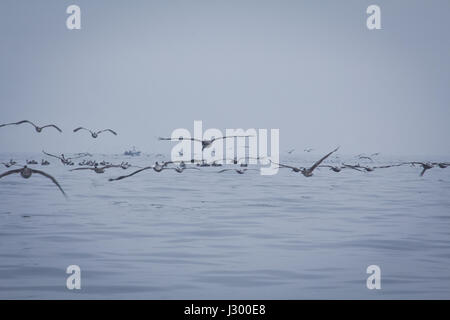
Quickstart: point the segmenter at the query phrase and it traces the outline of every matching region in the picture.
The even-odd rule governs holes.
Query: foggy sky
[[[281,150],[310,147],[324,152],[341,145],[341,153],[379,152],[397,155],[450,155],[450,89],[450,42],[448,22],[450,7],[449,0],[419,1],[354,0],[342,1],[249,1],[245,0],[163,1],[105,1],[43,1],[1,0],[0,5],[0,124],[27,119],[40,124],[55,123],[63,129],[63,135],[50,129],[39,134],[26,125],[0,128],[0,151],[99,152],[122,152],[134,145],[144,152],[169,152],[173,144],[156,140],[156,136],[169,136],[174,129],[185,128],[193,131],[193,120],[203,120],[203,129],[252,128],[279,128]],[[366,27],[366,7],[377,3],[381,8],[382,30],[369,31]],[[73,3],[81,7],[81,30],[68,30],[66,8]],[[86,132],[72,133],[73,128],[81,125],[94,129],[112,128],[118,132],[118,137],[106,134],[94,140]]]

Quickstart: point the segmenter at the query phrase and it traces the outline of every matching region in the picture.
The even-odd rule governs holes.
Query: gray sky
[[[29,119],[39,124],[54,122],[64,130],[63,134],[50,130],[38,134],[27,126],[0,128],[0,147],[2,151],[122,152],[134,144],[144,152],[169,151],[173,144],[157,141],[154,137],[170,135],[175,128],[193,129],[193,120],[203,120],[203,129],[212,128],[279,128],[281,149],[312,147],[324,151],[340,144],[342,153],[381,152],[387,154],[450,155],[450,89],[450,39],[447,19],[450,15],[450,0],[420,1],[405,0],[291,1],[206,0],[202,1],[102,1],[42,1],[2,0],[0,4],[0,123]],[[382,30],[369,31],[366,27],[366,9],[371,3],[381,6]],[[81,30],[66,29],[66,7],[72,4],[81,6]],[[71,133],[79,124],[94,129],[112,128],[118,131],[118,137],[106,134],[95,140],[83,132]]]

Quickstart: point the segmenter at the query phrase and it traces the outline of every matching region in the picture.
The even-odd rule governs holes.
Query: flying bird
[[[240,169],[234,169],[228,168],[230,169],[223,169],[217,172],[218,173],[222,173],[226,171],[233,171],[233,169],[236,173],[240,174],[244,174],[247,171],[249,170],[258,171],[258,169],[246,169],[248,168]]]
[[[27,179],[31,177],[33,173],[42,175],[47,178],[51,180],[59,189],[63,194],[66,198],[67,197],[64,191],[54,177],[42,171],[29,168],[26,165],[22,168],[8,171],[0,175],[0,179],[11,174],[19,173],[23,178]]]
[[[116,178],[110,178],[109,181],[115,181],[130,177],[136,174],[146,170],[152,169],[157,172],[160,172],[165,169],[174,169],[172,168],[166,168],[167,163],[160,164],[157,162],[155,162],[155,164],[151,166],[145,167],[135,171],[130,174],[122,176],[120,176]]]
[[[76,132],[80,130],[85,130],[90,132],[92,137],[93,138],[97,138],[99,134],[105,132],[109,132],[115,135],[117,135],[118,134],[114,131],[110,129],[106,129],[98,131],[95,132],[90,130],[83,127],[79,127],[75,129],[74,128],[73,132]]]
[[[201,142],[202,144],[202,151],[206,148],[207,148],[211,147],[214,142],[218,140],[230,138],[239,137],[252,137],[250,136],[245,136],[239,135],[241,136],[235,135],[237,136],[226,136],[215,138],[213,138],[209,140],[202,140],[194,138],[188,138],[180,137],[177,139],[169,138],[165,138],[159,137],[158,140],[175,141],[189,140],[194,141]]]
[[[412,161],[414,162],[407,162],[402,164],[409,164],[413,166],[418,165],[420,165],[422,168],[422,172],[421,170],[420,176],[423,176],[425,172],[429,169],[433,168],[433,164],[428,163],[418,162]]]
[[[52,127],[59,131],[61,134],[62,130],[60,128],[53,124],[51,124],[40,127],[36,125],[32,122],[27,120],[23,120],[18,122],[5,124],[0,125],[0,127],[2,127],[12,125],[19,125],[25,123],[31,124],[35,128],[36,132],[40,133],[44,128]]]
[[[282,164],[280,164],[273,162],[275,164],[280,166],[280,168],[288,168],[292,169],[292,171],[301,173],[306,177],[310,177],[313,175],[313,171],[328,157],[339,149],[339,147],[338,147],[324,156],[313,164],[310,168],[299,167],[295,167]]]

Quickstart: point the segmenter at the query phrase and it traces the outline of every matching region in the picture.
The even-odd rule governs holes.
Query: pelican
[[[33,173],[39,174],[51,180],[59,189],[63,194],[66,198],[67,197],[64,191],[54,177],[42,171],[29,168],[25,165],[23,168],[7,171],[0,175],[0,179],[8,175],[18,173],[24,178],[27,179],[31,177]]]
[[[167,169],[172,169],[179,173],[181,173],[185,170],[190,170],[188,169],[195,170],[200,170],[200,169],[193,167],[176,167],[174,168],[169,168]]]
[[[59,131],[61,134],[62,130],[60,128],[53,124],[51,124],[40,127],[36,125],[32,122],[27,120],[23,120],[18,122],[5,124],[0,125],[0,127],[2,127],[10,125],[19,125],[25,123],[31,124],[35,128],[36,132],[40,133],[43,129],[48,127],[52,127]]]
[[[41,160],[41,166],[45,166],[50,165],[50,162],[46,160],[42,159]]]
[[[15,161],[11,159],[10,161],[6,163],[2,162],[3,165],[7,168],[12,167],[10,166],[16,165],[16,162]]]
[[[159,137],[158,140],[162,140],[175,141],[179,140],[180,141],[184,140],[188,140],[200,142],[202,143],[202,151],[206,148],[207,148],[211,147],[214,142],[218,140],[223,139],[239,137],[251,137],[249,136],[235,135],[237,136],[224,136],[216,138],[213,138],[209,140],[202,140],[194,138],[189,138],[179,137],[178,139],[166,138]]]
[[[75,129],[74,128],[73,132],[76,132],[80,130],[85,130],[90,132],[92,137],[93,138],[97,138],[100,133],[108,131],[109,132],[115,135],[117,135],[118,134],[114,131],[110,129],[106,129],[98,131],[95,132],[90,130],[83,127],[79,127]]]
[[[65,158],[64,154],[61,154],[61,156],[57,156],[52,154],[46,153],[44,150],[42,151],[45,155],[56,158],[60,160],[62,164],[67,165],[73,165],[73,161],[72,163],[71,158]]]
[[[34,165],[39,163],[35,160],[26,160],[26,163],[29,165]]]
[[[416,162],[412,161],[414,162],[407,162],[403,164],[409,164],[413,166],[418,165],[420,165],[421,166],[423,170],[421,171],[420,176],[423,176],[426,171],[427,170],[433,168],[433,164],[420,162]]]
[[[246,169],[248,168],[240,169],[234,169],[229,168],[227,169],[223,169],[217,172],[218,173],[222,173],[226,171],[231,171],[229,170],[233,171],[234,170],[236,173],[240,174],[244,174],[246,170],[247,171],[249,170],[258,171],[258,169]]]
[[[282,164],[280,164],[273,162],[275,164],[280,166],[280,168],[288,168],[292,169],[292,171],[301,173],[306,177],[310,177],[313,175],[313,171],[328,157],[339,149],[339,147],[338,147],[324,156],[313,164],[310,168],[299,167],[295,167]]]
[[[331,170],[335,172],[339,172],[344,168],[342,167],[337,166],[325,165],[320,165],[319,168],[322,167],[327,167]]]
[[[98,174],[101,174],[105,172],[105,169],[112,168],[119,168],[117,167],[123,168],[122,164],[120,165],[107,165],[100,167],[99,168],[96,164],[94,167],[86,167],[76,168],[69,171],[73,171],[86,170],[91,170]]]
[[[165,169],[174,169],[172,168],[167,168],[165,167],[166,163],[163,163],[162,165],[157,162],[155,162],[155,164],[151,166],[145,167],[135,171],[130,174],[122,176],[120,176],[116,178],[110,178],[109,181],[115,181],[130,177],[136,174],[146,170],[152,169],[157,172],[160,172]]]
[[[308,152],[308,153],[314,150],[313,148],[306,148],[305,147],[304,152]]]

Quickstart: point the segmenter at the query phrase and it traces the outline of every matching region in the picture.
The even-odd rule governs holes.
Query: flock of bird
[[[200,170],[200,167],[221,167],[224,162],[239,165],[239,168],[224,168],[216,173],[221,173],[229,171],[233,171],[239,174],[243,174],[247,171],[260,170],[255,168],[248,168],[247,159],[263,160],[265,158],[253,158],[249,157],[228,159],[224,159],[221,161],[214,161],[210,163],[204,160],[191,159],[190,161],[162,161],[161,163],[157,161],[152,165],[144,167],[134,166],[127,162],[122,162],[119,164],[115,164],[104,161],[98,162],[94,160],[86,160],[87,157],[92,157],[92,154],[86,153],[79,153],[67,158],[64,154],[56,155],[41,151],[47,156],[57,159],[65,166],[75,166],[75,160],[83,158],[77,165],[80,166],[69,171],[90,171],[100,174],[104,173],[106,169],[115,168],[119,168],[126,170],[132,167],[139,168],[130,174],[120,176],[116,178],[110,178],[109,181],[116,181],[128,178],[147,170],[152,170],[156,172],[161,172],[164,170],[172,170],[176,172],[181,173],[187,170]],[[423,176],[426,171],[434,167],[445,168],[450,166],[450,162],[422,162],[416,161],[377,166],[354,164],[350,164],[340,163],[339,165],[321,164],[334,153],[338,151],[339,147],[324,155],[309,167],[297,167],[268,160],[271,164],[276,166],[280,169],[289,169],[296,173],[300,173],[306,177],[311,177],[317,168],[327,168],[335,172],[340,172],[345,169],[349,169],[364,172],[370,172],[375,170],[401,166],[405,165],[416,166],[420,166],[422,170],[419,176]],[[27,179],[31,177],[33,173],[41,175],[49,179],[57,186],[65,197],[66,194],[56,179],[44,171],[38,170],[28,167],[30,165],[39,165],[38,161],[34,160],[26,160],[26,165],[22,166],[12,159],[10,161],[1,163],[7,168],[18,166],[19,168],[7,171],[0,175],[1,178],[14,174],[20,174],[23,178]],[[177,139],[159,137],[158,140],[170,141],[189,140],[201,143],[203,150],[212,146],[214,142],[220,139],[224,139],[250,136],[235,136],[227,136],[203,140],[192,138],[185,138],[181,137]],[[0,128],[13,125],[30,124],[35,128],[36,132],[40,133],[44,128],[53,128],[62,133],[62,129],[52,123],[41,127],[28,120],[23,120],[18,122],[4,124],[0,125]],[[92,138],[97,138],[100,133],[107,132],[117,135],[117,133],[111,129],[107,129],[95,131],[82,127],[78,127],[72,131],[77,132],[81,130],[87,131],[91,134]],[[374,162],[372,157],[376,157],[379,153],[375,153],[370,155],[361,154],[356,157],[360,160]],[[41,166],[46,166],[50,164],[49,160],[41,159]],[[306,148],[303,152],[312,152],[313,148]],[[292,149],[286,152],[291,155],[296,149]],[[181,150],[178,154],[182,155]]]

